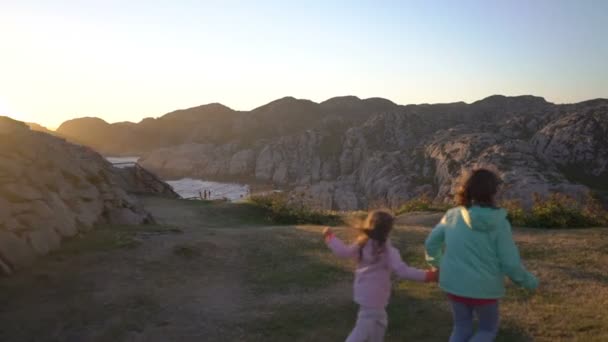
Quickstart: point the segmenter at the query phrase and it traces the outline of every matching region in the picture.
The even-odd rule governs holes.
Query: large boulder
[[[56,233],[51,227],[45,226],[41,226],[38,229],[30,231],[25,234],[26,240],[39,257],[59,248],[61,240],[61,236]]]
[[[93,229],[96,224],[107,222],[115,224],[139,224],[152,222],[153,218],[143,208],[134,197],[130,196],[121,186],[119,173],[102,156],[88,148],[71,144],[59,138],[44,133],[31,131],[26,125],[8,118],[0,117],[0,273],[11,273],[32,263],[36,256],[42,256],[58,248],[62,239]]]
[[[8,231],[0,230],[0,263],[4,272],[11,274],[15,269],[29,265],[34,261],[36,255],[34,249],[27,241],[27,240],[20,237],[16,234]]]
[[[0,186],[0,195],[15,202],[23,202],[41,200],[43,197],[42,193],[28,184],[18,183],[11,183]]]

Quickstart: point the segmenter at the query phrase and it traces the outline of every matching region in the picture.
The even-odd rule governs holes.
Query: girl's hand
[[[326,241],[333,236],[334,233],[333,232],[330,227],[325,227],[323,231],[323,234],[324,238]]]
[[[426,271],[425,283],[426,282],[438,282],[439,278],[439,270],[435,268],[433,268]]]

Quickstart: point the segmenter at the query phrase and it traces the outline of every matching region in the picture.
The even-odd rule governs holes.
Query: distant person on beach
[[[484,169],[476,169],[466,177],[456,196],[456,201],[459,206],[448,211],[438,225],[432,230],[425,243],[427,259],[431,265],[439,268],[439,285],[446,292],[452,308],[453,318],[453,329],[449,342],[477,342],[494,341],[499,327],[499,299],[505,295],[504,278],[506,274],[516,285],[532,290],[537,288],[539,283],[536,277],[526,270],[521,262],[518,249],[514,242],[506,211],[496,206],[496,197],[501,181],[494,172]],[[479,321],[478,330],[474,334],[473,319],[475,314]]]
[[[421,270],[408,266],[402,259],[399,251],[390,243],[389,236],[394,224],[394,217],[386,211],[373,211],[367,218],[359,237],[355,243],[347,245],[334,235],[330,228],[325,228],[324,237],[327,245],[337,257],[353,260],[357,262],[354,284],[354,301],[360,306],[356,323],[346,342],[378,342],[383,341],[388,322],[387,314],[385,309],[389,301],[391,290],[391,273],[395,273],[399,278],[412,280],[420,282],[430,282],[437,281],[437,272],[433,270]]]

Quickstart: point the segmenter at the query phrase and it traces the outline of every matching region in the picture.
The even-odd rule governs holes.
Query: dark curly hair
[[[480,168],[474,170],[469,174],[464,177],[458,190],[455,198],[456,204],[461,206],[470,207],[474,204],[496,207],[495,198],[502,181],[497,174],[487,169]]]

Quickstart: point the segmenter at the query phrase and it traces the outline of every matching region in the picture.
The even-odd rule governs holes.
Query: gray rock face
[[[576,179],[586,178],[594,180],[597,186],[608,189],[608,105],[590,109],[583,113],[577,112],[568,114],[548,124],[535,134],[532,140],[532,144],[539,155],[545,156],[566,173]]]
[[[298,135],[289,137],[284,137],[273,143],[267,145],[262,149],[256,162],[256,178],[260,180],[271,180],[275,183],[285,185],[292,183],[297,184],[306,184],[326,178],[330,178],[335,175],[331,174],[333,170],[331,165],[326,162],[320,154],[321,145],[324,138],[320,133],[313,131],[308,131]]]
[[[541,98],[530,96],[510,97],[493,96],[471,104],[462,103],[398,106],[378,100],[362,100],[351,97],[335,98],[317,106],[309,102],[298,104],[287,117],[294,119],[310,110],[310,122],[296,121],[278,124],[277,129],[267,128],[264,136],[245,142],[238,137],[202,144],[190,143],[167,147],[148,153],[142,164],[164,176],[190,176],[204,178],[273,183],[293,193],[293,198],[313,206],[328,209],[344,210],[383,206],[394,207],[409,199],[424,194],[438,201],[449,201],[455,192],[456,182],[468,169],[481,166],[495,169],[505,180],[504,197],[518,199],[528,206],[534,193],[564,192],[578,197],[590,190],[608,190],[608,100],[601,99],[569,105],[554,105]],[[271,125],[281,113],[287,113],[295,100],[285,99],[260,108],[256,115],[240,118],[238,131],[244,135],[247,130],[266,127],[253,124],[257,115]]]
[[[257,159],[255,171],[255,177],[262,181],[268,181],[272,180],[273,176],[274,166],[273,152],[270,146],[265,146],[261,151]]]
[[[435,175],[440,185],[436,196],[437,200],[451,198],[456,190],[456,182],[464,172],[473,168],[482,167],[493,169],[501,176],[505,183],[502,196],[505,198],[518,199],[525,205],[530,205],[532,200],[532,193],[546,195],[552,192],[562,192],[574,195],[583,195],[588,189],[584,186],[572,184],[562,175],[551,161],[535,153],[531,145],[526,141],[506,138],[498,134],[480,133],[460,133],[453,131],[447,133],[441,132],[432,144],[427,145],[427,155],[435,161]]]
[[[143,209],[136,199],[128,195],[118,184],[118,178],[114,168],[99,155],[88,148],[74,145],[44,133],[34,132],[22,123],[0,116],[0,270],[4,273],[10,273],[29,264],[38,256],[44,255],[58,248],[62,239],[92,229],[94,224],[106,222],[122,224],[139,224],[153,221],[152,217]]]
[[[220,177],[224,175],[228,175],[231,161],[233,156],[237,151],[233,145],[193,144],[186,144],[171,148],[165,148],[145,155],[138,161],[142,166],[155,172],[163,178],[199,177],[203,176],[210,177]]]
[[[118,183],[120,187],[130,193],[140,194],[144,194],[160,196],[171,198],[181,198],[170,185],[160,179],[153,173],[142,167],[137,164],[129,167],[118,168],[114,171],[118,176]]]
[[[106,213],[106,219],[108,223],[113,224],[138,225],[146,223],[147,219],[145,216],[140,215],[132,210],[133,209],[124,207],[122,208],[115,208],[109,209]]]
[[[256,156],[255,151],[250,149],[246,150],[240,151],[233,155],[230,161],[228,173],[231,175],[236,175],[249,174],[253,172],[255,167]]]

